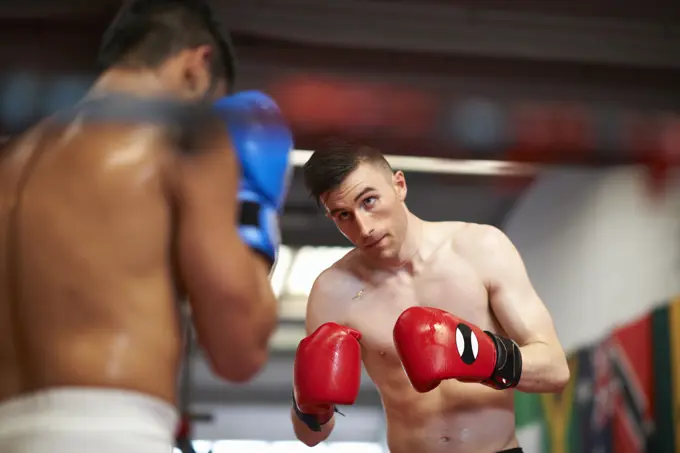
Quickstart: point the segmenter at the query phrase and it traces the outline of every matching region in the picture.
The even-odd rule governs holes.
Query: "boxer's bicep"
[[[225,152],[207,151],[181,157],[177,173],[177,190],[175,194],[178,220],[177,233],[180,270],[190,293],[206,294],[210,292],[221,293],[229,289],[230,278],[224,279],[218,276],[239,275],[238,267],[231,268],[232,258],[231,249],[239,240],[236,218],[236,195],[238,179],[237,167],[234,157]],[[243,247],[236,247],[236,253]]]
[[[510,240],[502,231],[490,227],[485,233],[485,237],[482,242],[484,250],[483,257],[485,279],[489,293],[489,301],[493,313],[503,329],[509,336],[521,346],[535,342],[554,343],[558,341],[551,316],[532,284],[521,256]]]

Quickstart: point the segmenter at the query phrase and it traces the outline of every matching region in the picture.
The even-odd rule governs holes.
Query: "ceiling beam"
[[[123,2],[123,0],[99,0],[95,1],[87,0],[62,0],[58,1],[48,0],[22,0],[18,2],[0,2],[0,19],[5,21],[47,20],[52,21],[65,19],[70,21],[74,18],[85,18],[90,19],[94,17],[108,16],[112,16],[116,10]]]
[[[637,0],[618,0],[614,8],[610,2],[597,0],[546,1],[542,0],[514,0],[510,3],[506,0],[456,0],[455,5],[460,8],[465,8],[472,11],[489,9],[513,12],[526,12],[541,13],[562,16],[585,17],[622,18],[655,21],[671,21],[676,18],[680,17],[680,12],[674,0],[656,0],[652,2],[641,2]],[[451,0],[390,0],[396,2],[410,1],[422,4],[440,4],[451,5]]]
[[[573,17],[537,12],[464,7],[456,4],[422,4],[418,2],[404,2],[349,0],[339,2],[331,0],[279,0],[275,2],[222,2],[214,5],[220,16],[234,30],[301,43],[315,43],[328,47],[367,49],[386,51],[435,52],[441,55],[474,55],[486,57],[619,65],[680,68],[677,56],[680,51],[680,35],[674,26],[665,27],[657,22],[615,19],[611,17]]]

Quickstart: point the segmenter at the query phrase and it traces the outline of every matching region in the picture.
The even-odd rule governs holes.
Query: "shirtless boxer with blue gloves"
[[[215,373],[226,380],[243,382],[255,375],[267,359],[268,343],[277,322],[277,302],[268,278],[279,242],[275,219],[284,198],[291,137],[273,101],[261,93],[244,93],[225,98],[233,76],[233,57],[208,8],[198,0],[137,0],[127,3],[105,35],[100,54],[102,72],[89,93],[79,104],[42,121],[0,150],[0,451],[43,453],[166,453],[172,451],[177,420],[176,383],[183,342],[177,300],[188,300],[199,340]]]

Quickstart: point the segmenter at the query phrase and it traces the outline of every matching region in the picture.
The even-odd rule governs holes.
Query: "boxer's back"
[[[23,392],[54,386],[115,387],[140,391],[172,401],[181,340],[176,310],[171,248],[171,207],[164,185],[164,168],[168,161],[168,125],[160,122],[94,120],[76,111],[47,120],[0,151],[0,400]]]

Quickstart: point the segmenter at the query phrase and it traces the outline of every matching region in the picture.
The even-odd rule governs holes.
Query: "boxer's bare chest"
[[[347,323],[362,332],[362,344],[365,360],[377,357],[387,360],[398,361],[393,342],[392,331],[397,319],[403,311],[412,306],[426,306],[440,308],[469,321],[485,329],[498,330],[488,303],[488,292],[481,277],[471,263],[451,250],[444,250],[438,252],[412,272],[405,270],[382,274],[373,274],[366,282],[357,277],[355,290],[347,315]]]

